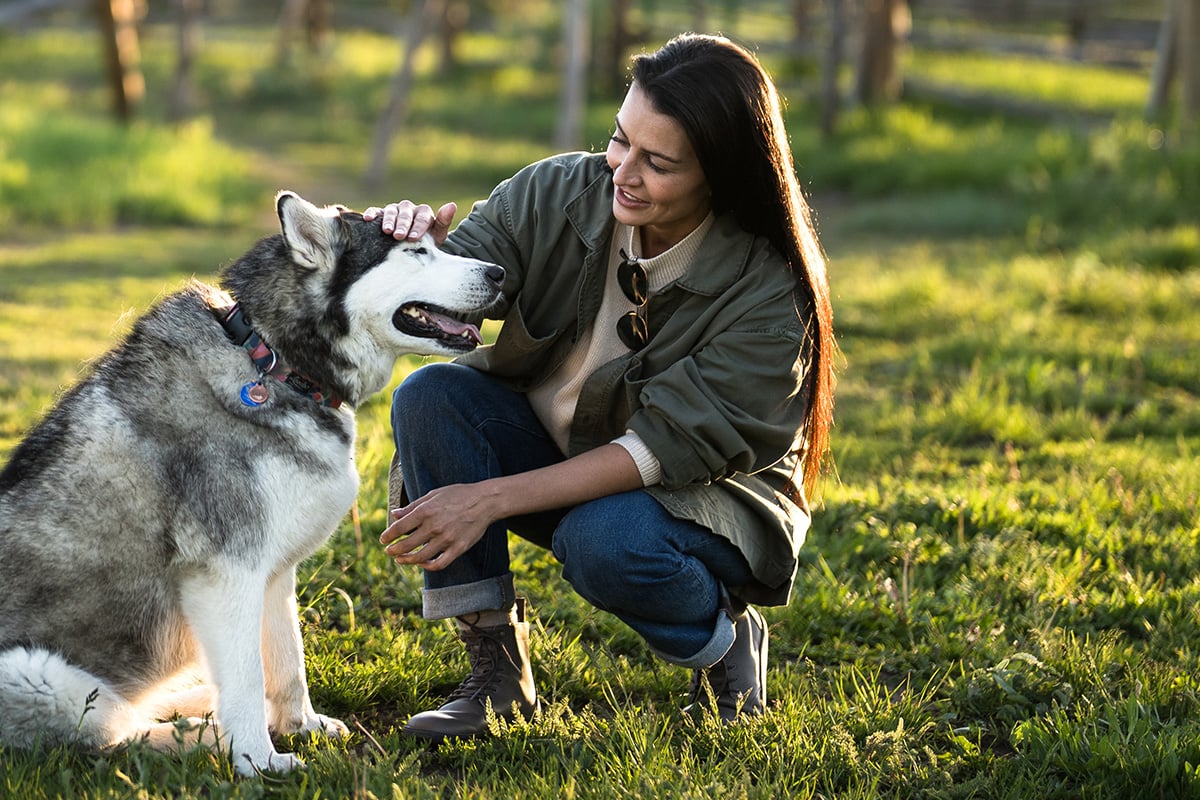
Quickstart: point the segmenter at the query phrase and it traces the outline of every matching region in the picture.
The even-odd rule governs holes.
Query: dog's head
[[[419,241],[400,241],[382,232],[380,220],[366,222],[360,214],[339,206],[318,207],[291,191],[282,191],[275,198],[282,233],[264,239],[222,274],[222,283],[239,302],[254,327],[286,363],[355,404],[381,388],[389,381],[395,359],[404,354],[457,355],[471,350],[483,341],[475,324],[498,299],[505,271],[497,265],[443,253],[428,235]]]
[[[399,354],[453,355],[468,351],[482,342],[478,329],[466,320],[478,317],[498,299],[505,271],[497,265],[451,255],[438,249],[430,235],[416,241],[399,241],[382,232],[379,221],[365,222],[361,215],[339,206],[319,208],[289,190],[278,194],[276,204],[283,235],[291,259],[296,265],[323,273],[329,278],[327,293],[331,301],[339,301],[349,324],[370,334],[377,344]]]

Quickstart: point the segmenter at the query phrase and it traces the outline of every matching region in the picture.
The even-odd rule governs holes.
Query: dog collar
[[[300,372],[289,369],[279,358],[277,354],[253,328],[247,316],[238,303],[227,309],[221,309],[216,313],[230,341],[244,348],[260,373],[260,380],[244,385],[241,390],[241,399],[247,406],[258,406],[266,401],[268,394],[262,383],[263,378],[270,376],[297,392],[306,396],[324,407],[338,408],[343,401],[336,393],[324,391],[322,387]]]

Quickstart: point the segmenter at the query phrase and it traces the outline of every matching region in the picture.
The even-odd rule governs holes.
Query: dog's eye
[[[428,250],[424,247],[419,247],[409,251],[414,254],[422,256],[428,255]]]

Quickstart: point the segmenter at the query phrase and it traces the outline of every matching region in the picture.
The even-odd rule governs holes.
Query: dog
[[[309,697],[295,591],[296,565],[326,542],[353,503],[359,483],[354,460],[355,424],[352,409],[387,384],[400,354],[456,355],[482,343],[474,320],[499,297],[503,268],[441,252],[430,237],[400,242],[344,206],[317,207],[289,190],[275,197],[281,232],[265,238],[220,273],[220,288],[195,281],[157,302],[16,447],[0,479],[0,743],[17,749],[66,743],[106,749],[138,738],[161,750],[199,742],[228,750],[240,775],[304,767],[296,755],[276,752],[270,734],[312,732],[340,738],[348,732],[342,721],[316,713]]]

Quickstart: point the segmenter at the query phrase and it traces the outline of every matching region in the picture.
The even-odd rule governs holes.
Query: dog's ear
[[[339,217],[340,207],[334,206],[319,208],[293,192],[285,190],[276,195],[276,206],[284,239],[293,262],[302,267],[331,272],[347,244],[345,227]]]

